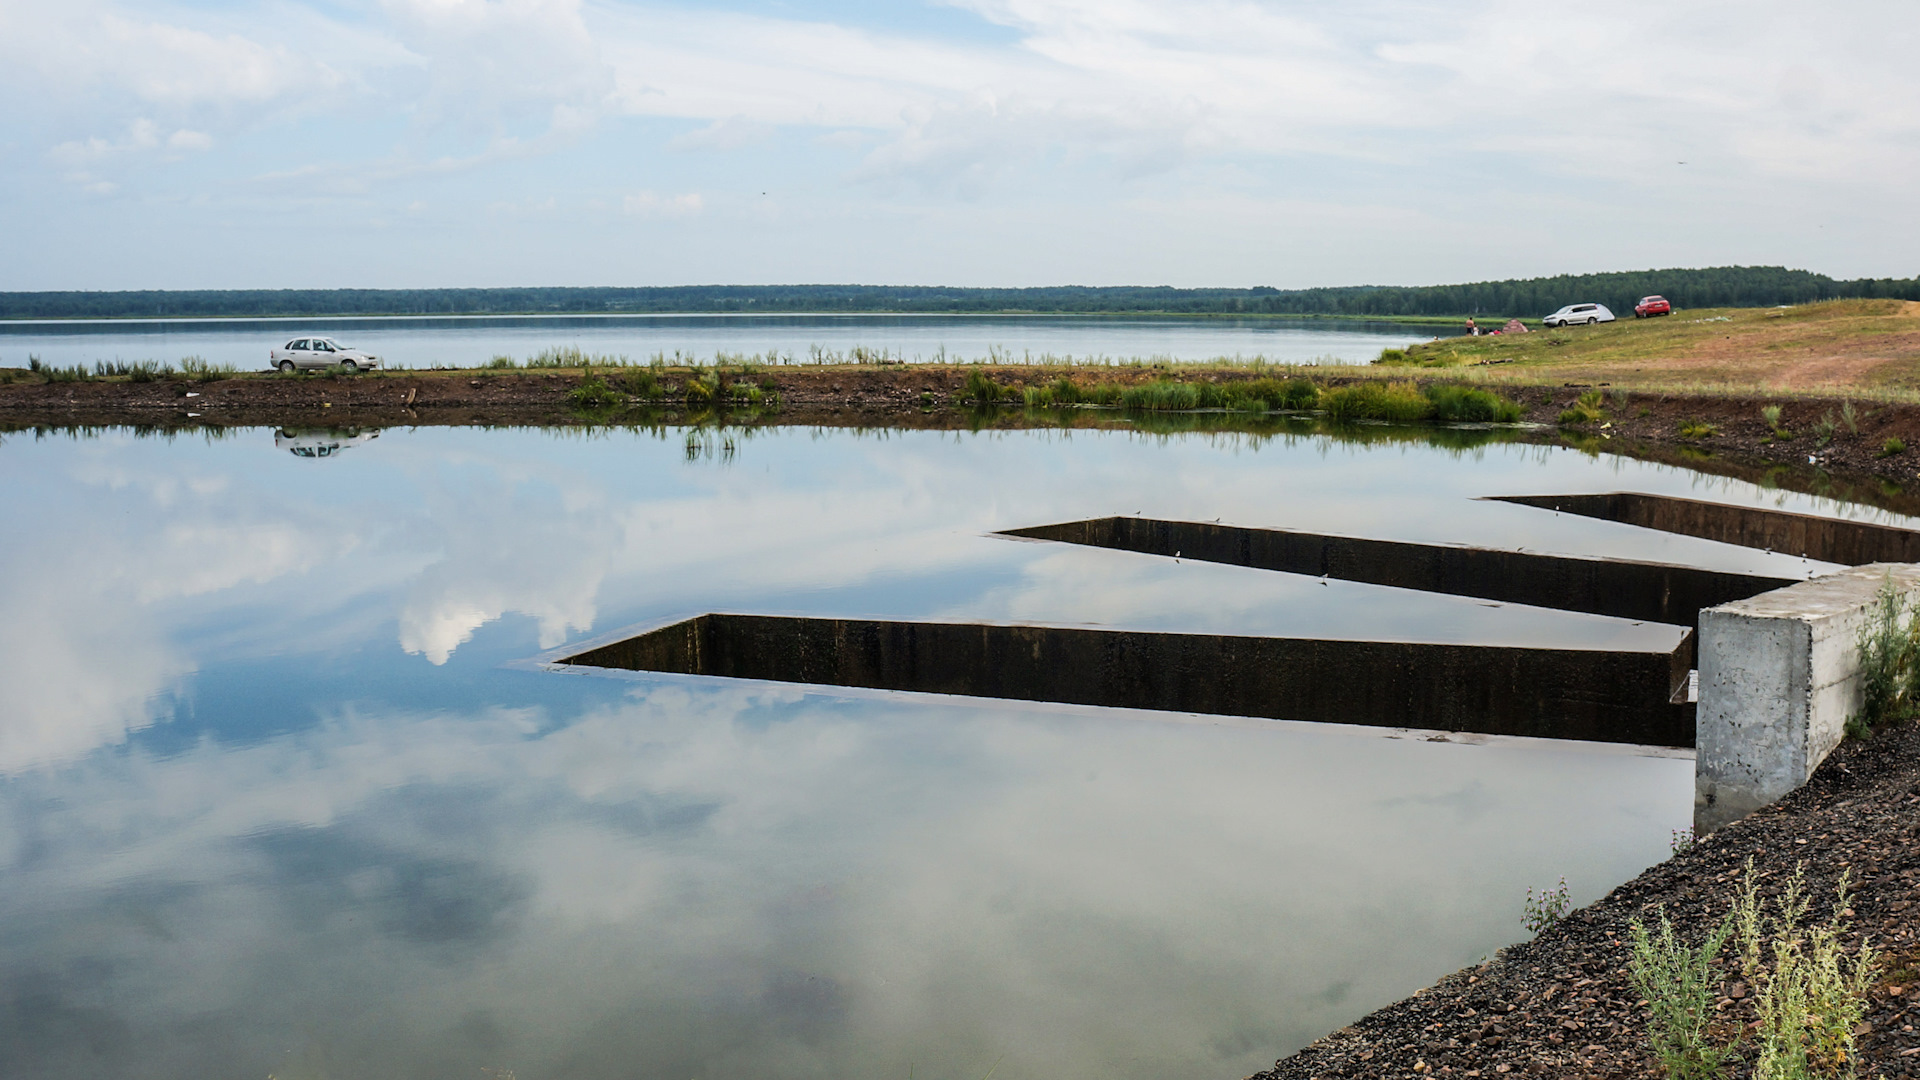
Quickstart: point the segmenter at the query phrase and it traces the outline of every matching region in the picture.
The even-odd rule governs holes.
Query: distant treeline
[[[1775,266],[1635,271],[1436,286],[1354,286],[1305,289],[1125,287],[974,288],[842,285],[332,290],[218,290],[0,293],[0,318],[81,318],[614,313],[993,313],[1143,313],[1368,316],[1541,316],[1571,302],[1599,302],[1626,314],[1643,294],[1662,294],[1680,308],[1777,305],[1829,299],[1883,297],[1920,300],[1920,278],[1838,280],[1819,274]]]

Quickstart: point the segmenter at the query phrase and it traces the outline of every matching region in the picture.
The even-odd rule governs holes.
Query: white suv
[[[338,365],[348,371],[377,368],[380,363],[379,357],[341,345],[332,339],[323,337],[304,337],[291,340],[282,348],[270,350],[270,364],[282,371],[291,372],[297,369],[313,369]]]
[[[1615,317],[1609,309],[1600,304],[1569,304],[1542,319],[1545,327],[1562,327],[1578,324],[1591,325],[1597,323],[1615,321]]]

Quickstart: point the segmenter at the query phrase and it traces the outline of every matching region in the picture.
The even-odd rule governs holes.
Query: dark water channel
[[[990,533],[1117,514],[1646,559],[1793,577],[1814,568],[1798,559],[1478,497],[1632,490],[1831,513],[1815,500],[1661,467],[1531,446],[1076,432],[870,433],[790,428],[734,436],[732,453],[704,454],[685,432],[391,430],[353,442],[242,431],[221,439],[10,435],[0,442],[0,612],[0,1074],[9,1077],[463,1078],[914,1077],[1236,1077],[1521,936],[1522,894],[1564,876],[1583,903],[1661,858],[1691,815],[1691,761],[1668,751],[1494,737],[1440,741],[1356,727],[821,688],[665,674],[559,674],[518,664],[546,649],[708,611],[1595,648],[1639,647],[1670,627]]]

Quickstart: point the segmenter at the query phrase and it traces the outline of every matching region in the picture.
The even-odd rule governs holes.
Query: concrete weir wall
[[[1843,738],[1846,721],[1861,708],[1860,637],[1884,583],[1910,599],[1920,596],[1920,564],[1876,562],[1705,610],[1700,616],[1695,829],[1703,834],[1773,802],[1801,785]]]
[[[1791,584],[1795,579],[1624,559],[1547,554],[1464,545],[1390,541],[1288,530],[1129,517],[1110,517],[1008,530],[1000,535],[1171,556],[1257,568],[1644,621],[1693,626],[1699,610]]]
[[[560,663],[623,669],[1197,713],[1686,747],[1693,741],[1693,707],[1684,701],[1692,632],[1675,628],[1666,648],[1641,651],[1495,647],[1482,645],[1229,636],[1024,625],[918,622],[709,613],[569,656]]]
[[[1881,562],[1920,562],[1920,532],[1898,527],[1761,508],[1708,502],[1634,492],[1488,497],[1488,501],[1503,501],[1759,549],[1765,549],[1833,563],[1857,565]]]

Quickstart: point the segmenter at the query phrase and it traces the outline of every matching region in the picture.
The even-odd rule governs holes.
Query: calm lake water
[[[716,316],[679,316],[274,319],[69,322],[0,322],[0,366],[25,367],[32,356],[61,367],[106,361],[177,363],[182,357],[193,356],[245,370],[266,367],[268,351],[301,334],[320,334],[372,352],[391,364],[416,368],[481,366],[500,354],[523,360],[545,349],[570,346],[642,362],[655,356],[710,364],[716,355],[770,356],[792,363],[844,359],[857,348],[903,360],[986,359],[1021,362],[1047,356],[1117,359],[1162,357],[1183,360],[1260,357],[1275,363],[1369,362],[1383,350],[1455,331],[1448,328],[1359,321],[1085,316]]]
[[[890,1078],[1236,1078],[1524,935],[1522,895],[1565,876],[1582,904],[1667,855],[1671,831],[1690,823],[1691,761],[1622,748],[1495,738],[1473,746],[1352,728],[818,689],[689,677],[563,674],[515,666],[537,652],[639,622],[710,610],[892,616],[1543,644],[1638,643],[1671,631],[1591,617],[984,535],[1000,529],[1117,512],[1672,560],[1733,569],[1806,571],[1800,560],[1494,502],[1477,495],[1633,489],[1815,510],[1813,501],[1631,461],[1501,443],[1463,451],[1410,442],[1053,432],[874,433],[788,428],[753,433],[389,430],[324,460],[293,455],[266,429],[215,440],[11,435],[0,441],[0,538],[11,564],[0,593],[0,1074],[11,1077],[460,1078]]]

